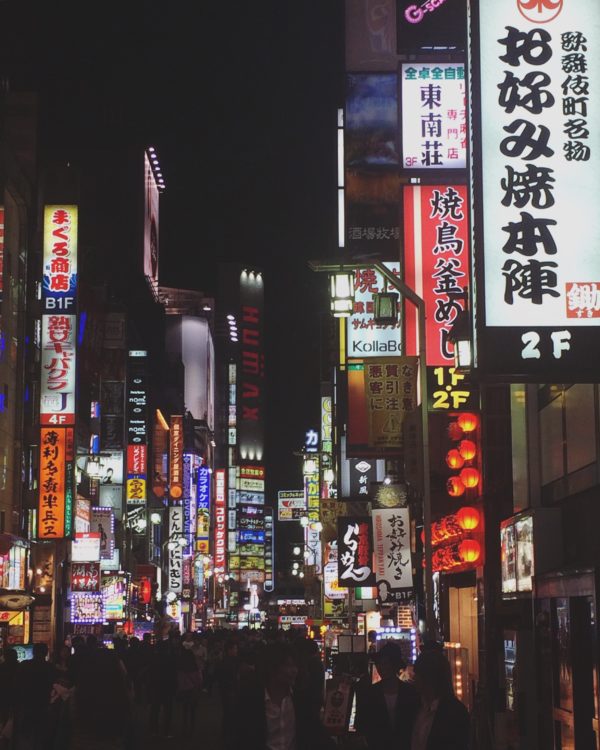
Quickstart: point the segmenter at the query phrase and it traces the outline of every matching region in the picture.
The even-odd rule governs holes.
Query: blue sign
[[[198,510],[202,509],[207,510],[210,508],[210,479],[211,477],[208,466],[203,465],[198,468],[197,475],[197,506]]]
[[[239,540],[240,544],[246,543],[263,544],[265,540],[265,531],[241,530],[239,533]]]

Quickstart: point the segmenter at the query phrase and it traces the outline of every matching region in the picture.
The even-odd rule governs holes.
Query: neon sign
[[[407,8],[404,13],[406,20],[410,23],[416,24],[422,21],[426,13],[432,12],[442,5],[446,0],[427,0],[420,5],[421,6],[412,5]]]

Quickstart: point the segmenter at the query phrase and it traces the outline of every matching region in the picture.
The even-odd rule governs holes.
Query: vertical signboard
[[[196,529],[196,487],[192,480],[193,470],[194,455],[189,453],[184,453],[183,458],[183,499],[182,497],[184,512],[184,533],[190,545],[195,537]]]
[[[414,63],[401,64],[402,110],[402,165],[407,170],[466,169],[467,135],[465,68],[461,63]]]
[[[338,518],[338,579],[341,586],[348,587],[366,587],[375,585],[375,577],[373,566],[372,528],[370,517],[343,516]]]
[[[375,269],[356,269],[355,274],[355,290],[354,310],[347,323],[347,357],[352,358],[361,358],[391,355],[400,355],[402,341],[400,316],[396,324],[375,324],[374,319],[374,308],[373,295],[385,291],[384,278]],[[384,263],[385,267],[396,275],[400,275],[400,264],[396,262]]]
[[[196,540],[196,551],[202,554],[208,554],[209,550],[210,510],[210,495],[211,487],[210,480],[211,476],[208,465],[200,465],[197,470],[197,517]]]
[[[226,489],[225,470],[221,469],[215,471],[215,525],[214,548],[214,566],[220,570],[225,570],[226,564],[226,534],[227,530],[226,509]]]
[[[252,461],[262,461],[264,446],[264,289],[262,272],[244,270],[240,276],[241,322],[241,368],[238,374],[237,423],[237,434],[240,459]]]
[[[265,507],[264,522],[265,526],[264,531],[264,537],[265,541],[264,550],[264,590],[268,593],[274,591],[275,562],[274,561],[274,512],[272,507]]]
[[[167,545],[168,555],[168,590],[180,594],[183,587],[183,546],[179,543]],[[181,506],[173,506],[169,508],[169,540],[176,542],[183,536],[183,510]]]
[[[129,353],[128,364],[128,375],[126,405],[127,457],[127,470],[126,497],[128,505],[145,505],[147,498],[147,475],[148,413],[148,400],[146,366],[146,352],[133,351]]]
[[[416,357],[404,357],[395,359],[369,360],[365,365],[365,390],[367,405],[367,416],[369,436],[369,446],[383,449],[402,448],[402,426],[405,416],[416,407],[416,385],[418,365]]]
[[[481,138],[474,151],[478,157],[476,207],[481,232],[476,238],[475,255],[483,267],[476,294],[478,323],[477,364],[486,374],[497,378],[555,382],[597,381],[597,365],[590,353],[600,349],[600,283],[600,216],[595,205],[600,183],[600,8],[597,0],[541,0],[537,2],[480,0],[474,22],[474,81],[479,90],[473,97],[481,102],[480,122],[473,126]]]
[[[412,587],[413,583],[412,574],[412,564],[410,544],[410,521],[408,508],[394,508],[392,509],[376,509],[372,511],[373,536],[374,548],[374,566],[377,586],[384,584],[391,591]]]
[[[171,497],[176,500],[181,500],[183,493],[183,450],[184,446],[183,427],[183,416],[171,416],[170,425],[170,449],[169,464],[170,470],[169,475],[170,488],[169,492]]]
[[[465,289],[469,287],[469,236],[467,187],[458,185],[421,185],[404,187],[405,245],[405,282],[425,301],[426,325],[426,361],[428,366],[436,366],[454,364],[454,346],[448,341],[448,336],[457,317],[466,307]],[[417,313],[414,305],[408,303],[405,307],[407,353],[413,355],[418,353],[417,334]]]
[[[144,267],[144,273],[152,288],[156,288],[158,284],[159,238],[159,192],[150,161],[149,154],[145,151],[144,156]]]
[[[67,471],[67,466],[73,463],[74,458],[73,447],[73,428],[53,427],[42,427],[40,434],[40,480],[38,504],[38,526],[37,535],[39,539],[59,539],[70,535],[72,530],[72,489],[73,477],[72,472]]]
[[[90,532],[100,534],[100,560],[111,560],[113,556],[115,547],[115,531],[114,512],[112,508],[106,507],[91,507],[91,517]]]

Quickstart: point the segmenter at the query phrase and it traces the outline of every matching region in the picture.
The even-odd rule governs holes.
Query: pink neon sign
[[[417,24],[423,19],[426,13],[435,11],[439,7],[446,1],[444,0],[427,0],[420,5],[410,5],[405,11],[405,18],[410,23]]]

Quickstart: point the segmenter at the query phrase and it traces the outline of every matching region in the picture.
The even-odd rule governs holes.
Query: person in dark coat
[[[276,642],[267,646],[262,653],[256,672],[248,672],[241,682],[235,709],[236,721],[236,734],[233,747],[248,750],[334,750],[333,742],[316,716],[312,706],[307,704],[301,695],[294,693],[294,687],[298,673],[293,650],[288,644]]]
[[[441,649],[424,650],[416,660],[414,667],[415,683],[421,697],[421,707],[417,716],[413,730],[411,750],[469,750],[469,714],[464,704],[457,699],[454,693],[450,664]]]
[[[413,726],[419,707],[419,696],[412,685],[399,679],[398,674],[406,665],[401,649],[396,643],[388,642],[373,657],[373,661],[381,678],[379,682],[362,687],[357,693],[357,697],[355,727],[366,739],[369,750],[410,750],[410,745]]]

